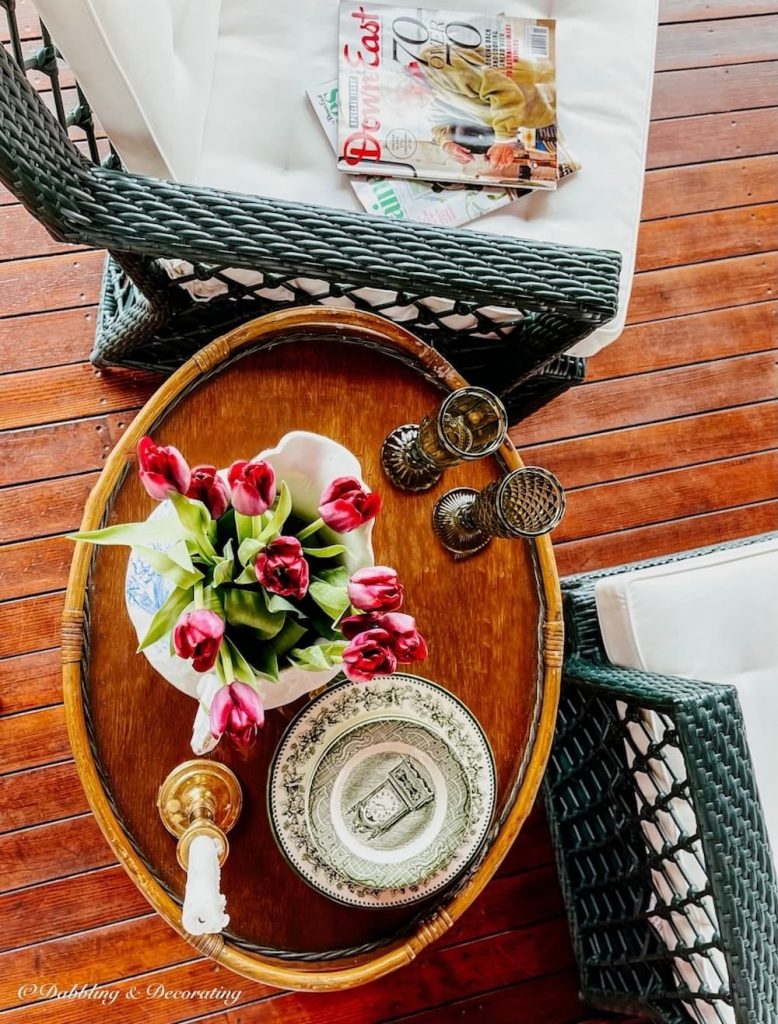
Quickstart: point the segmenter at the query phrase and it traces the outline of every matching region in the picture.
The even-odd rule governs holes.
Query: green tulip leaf
[[[142,651],[169,633],[174,627],[176,623],[181,616],[193,602],[193,593],[192,588],[186,589],[175,588],[166,601],[153,617],[146,634],[138,648],[138,652]]]
[[[257,583],[256,573],[253,565],[249,565],[237,576],[233,582],[240,585],[253,584]]]
[[[253,666],[255,673],[262,676],[273,682],[279,682],[278,658],[275,649],[270,644],[262,644],[254,657],[254,662]]]
[[[271,641],[272,646],[278,657],[281,657],[297,644],[300,639],[306,634],[308,628],[291,618],[287,618],[283,628]]]
[[[133,551],[141,560],[150,566],[166,579],[174,583],[176,587],[188,590],[203,578],[203,574],[198,570],[185,568],[169,554],[139,545],[135,545]]]
[[[235,644],[230,639],[225,637],[225,641],[228,646],[231,659],[234,678],[255,688],[256,683],[255,674],[251,666]]]
[[[271,612],[287,612],[298,616],[302,613],[295,605],[282,596],[265,591],[264,596],[267,608]]]
[[[342,663],[342,653],[348,645],[344,640],[340,642],[332,642],[318,643],[305,648],[295,648],[290,653],[289,658],[297,667],[309,671],[326,671]]]
[[[284,612],[269,612],[261,591],[251,590],[231,587],[224,590],[224,605],[227,621],[234,626],[247,626],[258,631],[266,639],[270,639],[280,632],[284,624],[285,616]]]
[[[332,568],[319,571],[316,577],[333,586],[347,590],[350,579],[349,571],[343,566],[337,566]]]
[[[291,496],[286,482],[282,480],[272,512],[267,522],[262,528],[258,536],[259,540],[265,542],[280,534],[284,525],[292,510]]]
[[[181,524],[198,546],[203,556],[211,561],[217,557],[217,553],[209,537],[209,530],[212,522],[210,513],[204,504],[197,500],[188,498],[176,492],[172,491],[169,496]]]
[[[234,568],[234,563],[232,559],[224,559],[215,566],[213,574],[213,587],[216,588],[226,583],[232,582],[232,576]]]
[[[253,535],[252,524],[252,517],[244,515],[236,510],[234,514],[235,523],[235,527],[239,543],[240,544],[247,539],[251,539]]]
[[[347,590],[329,583],[317,578],[310,583],[309,593],[314,602],[333,620],[339,620],[350,604]]]
[[[261,541],[248,537],[241,541],[238,550],[238,559],[243,566],[247,566],[254,561],[257,554],[261,551],[264,545]]]
[[[203,590],[202,601],[202,608],[205,610],[214,611],[223,618],[225,617],[223,602],[221,596],[221,592],[210,586],[206,586]]]
[[[100,545],[124,545],[131,546],[154,543],[163,543],[185,539],[186,532],[177,516],[173,515],[143,522],[121,524],[94,531],[86,531],[69,534],[69,539]]]
[[[327,546],[318,548],[309,548],[303,547],[304,553],[316,558],[327,558],[334,557],[343,553],[346,549],[344,545],[337,544]]]

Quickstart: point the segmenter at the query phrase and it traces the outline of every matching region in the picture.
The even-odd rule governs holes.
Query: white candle
[[[219,850],[217,843],[210,835],[198,835],[192,840],[189,850],[188,868],[182,917],[183,926],[192,935],[218,933],[229,924],[229,917],[225,912],[226,898],[220,892],[220,868],[218,856]]]

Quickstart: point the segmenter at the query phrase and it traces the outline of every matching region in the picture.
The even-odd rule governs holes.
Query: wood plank
[[[0,955],[0,1009],[17,1006],[33,1000],[19,994],[22,985],[36,979],[46,979],[64,991],[89,979],[89,984],[131,975],[136,975],[165,965],[192,959],[192,948],[155,914],[150,912],[131,920],[38,944]]]
[[[114,414],[85,419],[68,421],[48,426],[27,428],[0,433],[0,460],[4,485],[39,481],[52,478],[78,474],[101,469],[109,452],[121,435],[130,418],[125,414]]]
[[[0,264],[0,308],[5,316],[92,305],[97,304],[105,256],[102,252],[92,251],[75,254],[66,254]]]
[[[55,240],[40,223],[33,219],[23,206],[16,206],[4,213],[0,230],[0,262],[16,259],[60,253],[67,253],[84,250],[84,246],[75,246]]]
[[[64,606],[64,595],[60,593],[8,602],[0,604],[0,659],[55,647],[59,643],[62,611]]]
[[[99,370],[88,364],[77,363],[61,367],[24,371],[14,374],[0,376],[0,429],[22,427],[122,410],[134,410],[140,406],[160,383],[160,375],[132,370]]]
[[[35,767],[70,758],[70,749],[65,722],[64,709],[61,704],[52,707],[0,718],[0,748],[5,751],[1,769],[3,774]]]
[[[63,537],[53,537],[44,539],[0,546],[0,601],[15,598],[41,594],[66,587],[74,546],[73,542]]]
[[[105,927],[135,917],[148,915],[149,905],[126,873],[117,866],[75,876],[0,896],[0,913],[13,924],[6,928],[0,940],[0,952],[39,942],[47,942],[91,928]],[[500,931],[527,925],[562,913],[561,895],[555,885],[555,867],[549,866],[525,874],[496,880],[467,917],[466,939],[482,938]]]
[[[653,525],[618,531],[588,539],[556,544],[555,549],[560,574],[564,576],[609,566],[627,564],[639,559],[657,557],[778,529],[778,502],[772,500],[747,506],[693,516]]]
[[[95,330],[96,306],[87,306],[82,308],[0,319],[0,372],[4,373],[14,371],[34,369],[87,360],[92,347]]]
[[[511,435],[519,447],[647,423],[768,400],[774,397],[776,390],[776,371],[774,358],[770,352],[664,370],[650,376],[630,377],[591,383],[570,390],[549,406],[539,410],[514,428]]]
[[[287,993],[259,1002],[239,1012],[242,1024],[287,1024],[292,1021],[308,1024],[351,1024],[355,1021],[386,1021],[401,1018],[417,1009],[419,1004],[433,1005],[449,1001],[453,995],[463,999],[535,977],[559,972],[569,967],[571,956],[565,923],[561,920],[471,943],[438,950],[434,956],[423,956],[403,970],[402,984],[389,976],[356,989],[338,993]],[[209,1024],[231,1024],[231,1017],[224,1012],[209,1018]],[[534,1021],[534,1015],[525,1019]]]
[[[770,302],[746,306],[739,306],[628,326],[616,343],[607,347],[590,360],[587,369],[587,380],[592,381],[630,374],[635,374],[698,362],[757,352],[773,350],[778,326],[778,302]]]
[[[0,661],[0,674],[2,674],[2,694],[0,698],[0,713],[9,714],[58,703],[62,700],[61,669],[61,656],[58,647],[31,654],[23,654]]]
[[[97,477],[96,472],[60,479],[4,488],[0,490],[0,542],[5,543],[28,537],[54,534],[77,529],[82,518],[84,504]]]
[[[566,1024],[579,1020],[582,1009],[577,993],[577,974],[569,969],[463,999],[456,999],[450,1003],[395,1020],[393,1024],[409,1023],[418,1024],[449,1024],[453,1021],[478,1022],[485,1024],[526,1021],[532,1024]],[[610,1017],[608,1022],[602,1020],[599,1024],[614,1024],[615,1018]],[[222,1015],[225,1023],[235,1019]]]
[[[763,107],[774,105],[778,80],[778,60],[674,71],[667,71],[654,75],[651,114],[652,120]]]
[[[743,17],[755,15],[778,13],[778,2],[774,0],[660,0],[659,9],[659,23],[690,21],[698,21],[713,18]]]
[[[603,534],[745,505],[773,500],[778,494],[778,451],[733,458],[694,467],[677,469],[646,476],[568,491],[566,516],[555,532],[555,541],[560,542],[591,537]]]
[[[89,1007],[89,1024],[96,1022],[116,1023],[118,1010],[121,1014],[121,1024],[173,1024],[192,1015],[210,1021],[210,1015],[224,1008],[239,1008],[258,999],[276,994],[275,990],[239,977],[211,960],[201,958],[159,969],[123,980],[111,980],[100,987],[105,996],[103,1000],[91,1000]],[[52,1024],[52,1012],[54,1007],[57,1015],[56,1024],[84,1024],[83,1001],[69,999],[34,1003],[3,1013],[4,1024]]]
[[[149,904],[126,872],[118,865],[0,895],[0,912],[4,925],[0,941],[0,953],[39,942],[149,914]]]
[[[778,402],[772,401],[738,408],[588,436],[551,444],[525,448],[522,455],[526,463],[544,466],[556,473],[566,488],[605,483],[633,476],[642,476],[662,470],[716,461],[727,457],[765,451],[774,448],[778,437]]]
[[[684,267],[644,272],[635,276],[627,318],[627,323],[636,323],[708,310],[771,300],[775,298],[778,275],[778,253],[767,253],[716,261]]]
[[[658,221],[651,221],[641,226],[636,263],[636,272],[775,250],[778,240],[778,207],[773,202],[727,210],[694,214]]]
[[[778,110],[772,106],[763,109],[668,119],[652,122],[649,131],[647,161],[647,169],[661,168],[726,159],[739,159],[750,156],[775,153],[778,149]]]
[[[642,219],[648,220],[778,200],[778,155],[764,155],[741,160],[729,160],[649,171],[646,175],[643,198]]]
[[[114,864],[115,859],[92,815],[88,814],[30,828],[0,836],[0,861],[5,865],[0,880],[0,892],[6,892]]]
[[[759,15],[746,18],[731,18],[693,23],[665,24],[659,26],[657,39],[656,70],[660,71],[707,66],[773,60],[775,56],[774,40],[778,31],[778,15]]]
[[[420,986],[426,1000],[433,1003],[450,997],[451,976],[457,976],[457,992],[462,997],[570,966],[572,957],[563,918],[459,945],[439,948],[434,956],[422,957],[404,969],[402,986],[391,975],[357,989],[338,993],[288,993],[271,999],[273,1017],[251,1018],[286,1022],[305,1020],[307,1024],[333,1024],[337,1021],[366,1020],[379,1020],[402,1015],[416,1008]],[[87,977],[98,981],[145,972],[166,963],[190,961],[192,949],[155,915],[149,916],[0,955],[0,1006],[9,1007],[19,1005],[18,987],[31,978],[50,978],[63,991]]]
[[[88,809],[87,801],[73,762],[68,761],[0,776],[0,805],[4,808],[0,827],[3,833],[85,813]],[[7,918],[3,937],[7,935]]]

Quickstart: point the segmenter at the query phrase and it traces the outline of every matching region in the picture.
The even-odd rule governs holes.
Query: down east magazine
[[[559,175],[555,72],[555,22],[550,20],[361,3],[354,0],[341,0],[339,20],[339,71],[338,168],[348,174],[373,175],[529,189],[555,189]]]

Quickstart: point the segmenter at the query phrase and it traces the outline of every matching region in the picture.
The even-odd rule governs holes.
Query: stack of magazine
[[[551,190],[580,166],[566,149],[557,122],[555,70],[555,21],[404,7],[341,0],[338,78],[308,90],[309,98],[337,156],[337,168],[350,176],[355,194],[367,213],[451,227],[467,223],[536,189]]]

